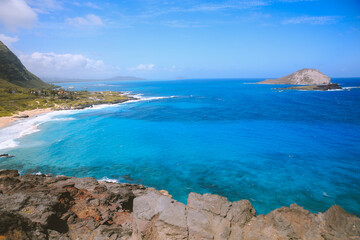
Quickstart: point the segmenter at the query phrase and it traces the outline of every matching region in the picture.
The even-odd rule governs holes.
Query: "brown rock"
[[[323,219],[325,223],[324,226],[323,236],[327,239],[360,239],[360,219],[353,215],[346,212],[344,209],[337,205],[333,205],[328,211],[324,213]]]
[[[233,239],[246,239],[250,240],[265,239],[299,239],[306,240],[329,239],[341,239],[360,240],[360,219],[348,213],[340,207],[335,205],[326,212],[317,214],[312,213],[295,204],[277,209],[266,215],[256,216],[255,210],[249,201],[243,200],[231,203],[225,198],[217,195],[209,194],[202,195],[194,193],[189,194],[187,206],[156,190],[139,185],[97,182],[94,178],[85,178],[81,179],[62,176],[57,177],[28,175],[20,176],[16,170],[2,170],[0,174],[0,237],[11,239],[125,239],[137,240],[144,239],[150,240],[175,239],[213,239],[218,240]]]
[[[218,195],[210,194],[206,194],[202,195],[195,193],[190,193],[188,197],[188,207],[191,208],[199,210],[207,211],[216,215],[220,215],[221,217],[225,217],[228,211],[230,206],[230,202],[227,201],[227,199]]]
[[[185,211],[185,205],[171,199],[171,197],[164,195],[153,189],[149,189],[146,194],[143,195],[134,199],[134,204],[133,208],[134,214],[134,221],[136,229],[137,230],[135,235],[136,239],[186,239],[187,235],[187,227]]]
[[[265,216],[261,215],[256,218],[252,219],[252,221],[243,228],[242,235],[243,239],[266,239],[264,238],[273,239],[298,239],[309,240],[322,239],[319,230],[319,224],[316,218],[316,215],[311,213],[295,204],[294,204],[289,207],[284,207],[275,210]]]
[[[19,175],[18,171],[16,170],[0,170],[0,176],[1,178],[6,177],[18,177]]]
[[[230,220],[225,218],[230,208],[231,204],[226,198],[216,195],[210,194],[206,194],[202,195],[194,193],[190,193],[188,198],[187,213],[187,221],[189,229],[189,239],[228,239],[230,234]]]
[[[229,211],[226,217],[232,224],[237,224],[242,227],[247,223],[253,218],[256,217],[256,211],[248,200],[242,200],[240,201],[234,202],[232,203]]]

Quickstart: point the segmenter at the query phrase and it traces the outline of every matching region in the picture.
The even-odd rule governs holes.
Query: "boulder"
[[[137,239],[186,239],[188,234],[185,210],[185,205],[174,200],[169,196],[164,195],[154,189],[149,189],[145,194],[134,199],[133,211],[134,221],[136,231],[134,237]]]
[[[322,219],[324,223],[323,224],[323,236],[327,239],[360,239],[360,219],[353,215],[346,212],[344,209],[337,205],[334,205],[325,212]]]

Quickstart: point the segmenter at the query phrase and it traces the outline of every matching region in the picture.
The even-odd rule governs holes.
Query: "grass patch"
[[[50,108],[58,110],[63,109],[80,109],[99,104],[112,104],[124,102],[134,98],[124,95],[123,93],[119,92],[106,91],[102,92],[74,91],[66,91],[63,89],[52,90],[48,89],[30,89],[18,87],[12,84],[2,85],[0,80],[0,116],[10,116],[19,112],[27,110]]]

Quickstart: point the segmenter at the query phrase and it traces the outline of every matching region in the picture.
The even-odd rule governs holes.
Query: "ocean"
[[[186,204],[189,192],[220,194],[232,201],[249,199],[259,214],[265,214],[277,208],[295,203],[313,212],[324,211],[334,204],[338,204],[347,211],[360,217],[360,88],[352,88],[360,85],[360,78],[332,79],[345,89],[338,91],[284,91],[273,88],[282,86],[252,84],[263,79],[225,79],[191,80],[66,83],[61,86],[92,91],[125,91],[138,96],[140,100],[114,105],[100,105],[90,109],[51,112],[31,119],[23,119],[0,130],[0,152],[16,156],[12,158],[0,158],[0,169],[18,169],[21,173],[63,175],[82,177],[93,177],[100,180],[134,183],[169,191],[173,198]]]

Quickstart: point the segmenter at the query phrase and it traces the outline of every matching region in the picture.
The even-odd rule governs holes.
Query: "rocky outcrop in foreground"
[[[295,72],[291,74],[278,79],[268,79],[264,81],[260,82],[257,83],[260,84],[275,84],[294,85],[315,85],[330,84],[331,82],[331,78],[327,76],[318,70],[316,69],[305,68]]]
[[[174,200],[164,191],[159,191],[139,185],[99,182],[92,178],[77,178],[61,176],[51,177],[43,175],[26,175],[20,176],[16,170],[1,170],[0,175],[0,239],[130,239],[134,240],[149,239],[256,239],[360,239],[360,219],[348,213],[335,204],[327,212],[315,214],[310,212],[295,204],[277,209],[266,215],[257,215],[254,208],[248,200],[230,202],[225,198],[217,195],[189,193],[187,206]]]

